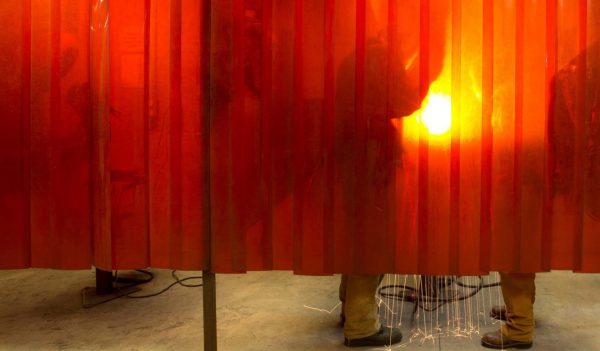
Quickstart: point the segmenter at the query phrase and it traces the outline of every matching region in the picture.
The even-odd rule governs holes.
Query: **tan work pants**
[[[344,331],[344,336],[351,340],[366,337],[374,334],[378,332],[381,326],[379,320],[376,292],[383,275],[342,275],[339,291],[339,296],[342,303],[342,315],[345,316]]]
[[[533,306],[535,299],[535,273],[500,273],[501,281],[501,286],[505,304],[506,304],[506,315],[507,319],[502,328],[502,335],[514,341],[532,342],[535,327]]]

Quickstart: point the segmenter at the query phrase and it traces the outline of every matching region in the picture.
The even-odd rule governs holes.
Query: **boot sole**
[[[488,343],[482,340],[481,342],[482,346],[489,348],[496,349],[501,349],[499,350],[506,349],[514,348],[519,349],[527,349],[531,348],[533,344],[531,343],[526,343],[506,344],[500,344],[502,345]]]

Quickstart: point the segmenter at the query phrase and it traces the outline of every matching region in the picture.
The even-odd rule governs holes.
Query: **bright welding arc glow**
[[[435,135],[442,135],[450,130],[452,121],[451,116],[452,115],[451,100],[449,96],[441,93],[431,93],[429,96],[421,112],[420,119],[421,123],[425,126],[430,134]]]

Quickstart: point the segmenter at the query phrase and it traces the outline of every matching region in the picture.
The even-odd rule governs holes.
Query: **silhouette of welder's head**
[[[449,17],[451,10],[448,2],[432,2],[429,7],[424,7],[421,1],[403,1],[395,3],[396,8],[395,29],[394,38],[389,38],[390,32],[389,14],[391,2],[372,0],[368,2],[368,16],[366,20],[380,24],[367,26],[367,37],[372,40],[376,38],[384,43],[386,47],[397,51],[390,57],[395,61],[390,64],[397,70],[403,69],[407,79],[405,83],[414,86],[418,86],[422,96],[426,92],[430,84],[437,79],[443,67],[445,55],[448,29],[450,24]],[[388,40],[394,40],[393,44]]]
[[[381,92],[389,82],[391,91],[396,95],[391,96],[393,117],[402,117],[419,106],[422,93],[437,76],[442,68],[445,48],[448,8],[447,4],[439,3],[429,8],[428,17],[429,24],[426,28],[420,24],[423,10],[419,2],[398,2],[399,26],[392,46],[388,41],[388,11],[387,2],[376,0],[369,0],[365,9],[367,47],[366,52],[365,84],[368,88],[366,102],[378,105],[383,102],[377,100],[387,96]],[[261,97],[262,85],[261,77],[264,51],[263,15],[262,0],[246,0],[244,4],[243,18],[234,19],[235,23],[243,23],[243,75],[244,85],[250,98]],[[215,41],[213,48],[213,57],[212,78],[216,107],[227,105],[233,98],[232,81],[243,77],[232,77],[232,69],[234,62],[232,42],[239,38],[234,38],[234,22],[228,22],[217,33],[222,39]],[[339,80],[351,80],[354,75],[352,56],[355,55],[356,38],[340,34],[334,30],[333,36],[335,69]],[[271,51],[282,62],[293,63],[289,55],[295,55],[293,44],[290,40],[293,36],[295,23],[272,19],[273,25],[270,36],[272,46]],[[356,4],[349,2],[347,6],[337,6],[335,10],[335,26],[350,27],[356,25],[357,9]],[[323,5],[306,5],[304,17],[324,15]],[[421,43],[423,30],[427,30],[429,35],[425,43]],[[274,84],[276,84],[278,74],[291,72],[288,67],[286,72],[273,72]],[[395,47],[394,55],[389,54],[389,47]],[[306,33],[314,33],[311,28],[305,28]],[[426,66],[427,76],[421,73]],[[343,85],[342,89],[355,86]],[[305,75],[317,72],[306,71]],[[321,51],[316,55],[324,55]],[[283,41],[281,37],[289,38]]]
[[[429,25],[426,29],[419,26],[421,8],[419,3],[411,2],[402,2],[397,10],[403,13],[412,13],[413,27],[398,27],[395,33],[390,33],[390,28],[386,25],[379,27],[369,24],[366,33],[367,38],[364,49],[357,47],[355,39],[349,43],[353,48],[341,61],[337,70],[336,99],[337,120],[340,129],[346,129],[344,139],[353,138],[352,133],[366,127],[369,138],[384,138],[390,127],[390,119],[408,116],[419,108],[431,82],[435,80],[442,69],[445,52],[447,13],[443,7],[432,8],[429,14]],[[371,19],[367,15],[367,24],[379,17],[386,17],[387,13],[376,13],[387,11],[387,6],[380,8],[374,6],[369,8]],[[365,126],[356,125],[352,116],[362,114]],[[429,34],[426,41],[421,42],[425,29]]]

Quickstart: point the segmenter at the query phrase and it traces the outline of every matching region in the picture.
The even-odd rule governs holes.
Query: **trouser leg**
[[[378,332],[381,326],[379,320],[377,299],[376,298],[376,291],[381,279],[382,275],[343,275],[340,286],[340,299],[342,302],[342,313],[345,317],[344,330],[344,334],[347,339],[357,339],[372,335]]]
[[[341,302],[341,314],[342,324],[345,320],[345,299],[346,293],[347,279],[347,275],[343,274],[341,278],[339,289],[339,298]]]
[[[512,273],[500,273],[501,281],[501,286],[505,304],[506,304],[506,315],[507,319],[505,324],[502,328],[502,334],[509,339],[517,341],[529,342],[533,340],[534,329],[535,327],[533,306],[535,299],[535,273],[516,274]]]

